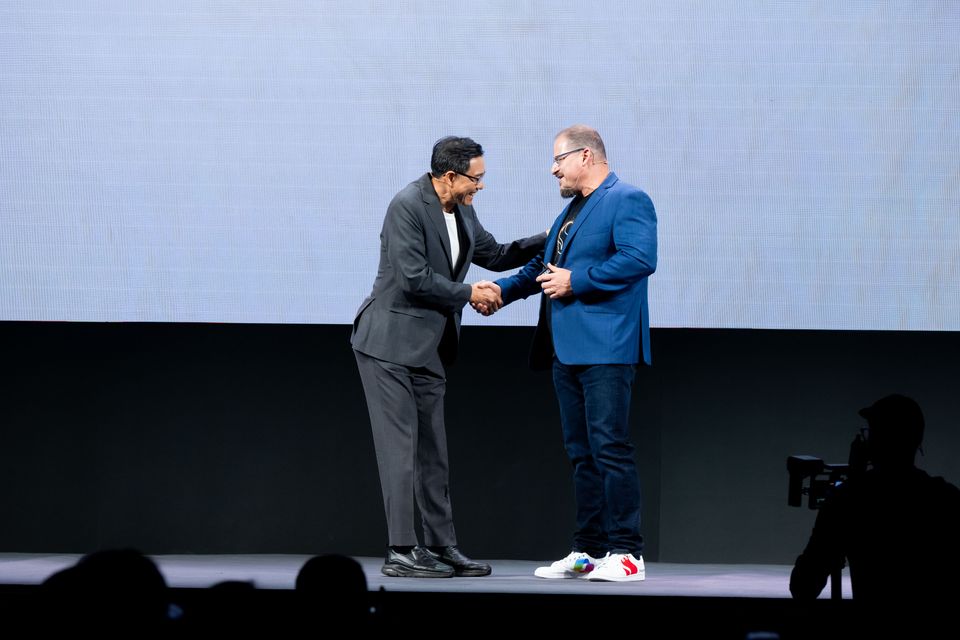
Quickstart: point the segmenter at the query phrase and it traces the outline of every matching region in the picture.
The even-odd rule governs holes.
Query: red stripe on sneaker
[[[625,556],[621,561],[621,563],[627,575],[633,575],[638,573],[638,569],[636,565],[631,561],[629,556]]]

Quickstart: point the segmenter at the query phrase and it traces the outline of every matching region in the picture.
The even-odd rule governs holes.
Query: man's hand
[[[499,310],[503,305],[501,294],[501,288],[493,282],[487,281],[481,281],[472,285],[472,291],[470,301],[471,306],[479,313],[485,316],[489,316]]]
[[[570,282],[571,271],[563,268],[559,268],[548,262],[546,266],[547,271],[536,278],[536,280],[541,283],[542,291],[552,299],[562,298],[573,294],[572,288]]]

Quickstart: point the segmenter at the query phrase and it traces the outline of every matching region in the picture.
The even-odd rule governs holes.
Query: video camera
[[[808,505],[810,509],[818,509],[833,489],[854,476],[865,471],[869,462],[867,444],[863,429],[851,443],[848,464],[825,463],[821,458],[807,455],[787,456],[787,468],[789,476],[788,495],[788,506],[802,506],[802,497],[805,493],[808,497]],[[810,483],[804,484],[808,478]]]

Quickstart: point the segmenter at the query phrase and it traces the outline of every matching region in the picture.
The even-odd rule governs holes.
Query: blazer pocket
[[[392,307],[388,309],[390,312],[412,317],[424,319],[425,315],[421,312],[412,308],[394,308]]]
[[[593,314],[612,315],[624,315],[624,313],[617,309],[599,305],[584,305],[584,312]]]
[[[584,312],[588,313],[618,315],[623,315],[627,313],[629,306],[629,301],[620,296],[607,294],[609,292],[597,292],[600,293],[591,300],[584,300],[582,305]]]
[[[585,232],[582,229],[569,240],[569,246],[571,251],[582,252],[589,254],[606,255],[612,246],[611,235],[609,230],[597,232]]]

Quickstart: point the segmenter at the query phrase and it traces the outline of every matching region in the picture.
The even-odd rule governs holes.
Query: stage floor
[[[725,639],[774,638],[782,640],[874,637],[875,627],[864,627],[864,617],[857,615],[847,574],[843,575],[843,600],[831,600],[829,586],[816,602],[794,601],[788,592],[790,565],[646,563],[646,581],[610,584],[583,580],[547,580],[534,577],[533,570],[547,561],[490,559],[493,575],[479,578],[422,579],[385,577],[380,573],[381,557],[355,557],[363,567],[370,593],[370,626],[379,634],[402,628],[457,628],[467,622],[479,629],[510,629],[548,636],[604,621],[633,624],[648,637]],[[305,610],[294,586],[298,572],[311,556],[278,554],[192,555],[151,555],[171,588],[170,605],[181,612],[173,629],[194,631],[201,635],[212,629],[254,630],[267,636],[294,631]],[[50,617],[38,586],[51,575],[78,562],[80,554],[0,553],[0,617],[19,618],[28,625]],[[255,589],[237,592],[237,582],[250,583]],[[229,591],[209,588],[221,583],[232,583]]]
[[[533,569],[547,562],[514,560],[488,560],[494,569],[490,576],[479,578],[420,579],[386,577],[379,572],[383,560],[378,557],[356,557],[363,567],[370,591],[416,592],[550,594],[738,598],[767,598],[790,599],[788,585],[791,566],[783,565],[646,563],[646,580],[641,582],[603,583],[580,580],[547,580],[534,577]],[[206,588],[223,581],[247,581],[262,589],[293,590],[298,571],[310,556],[302,555],[244,555],[152,555],[171,588]],[[46,554],[0,553],[0,585],[38,585],[53,573],[74,564],[81,556],[73,554]],[[843,598],[850,599],[849,577],[845,571],[843,578]],[[820,598],[830,597],[829,586]]]

